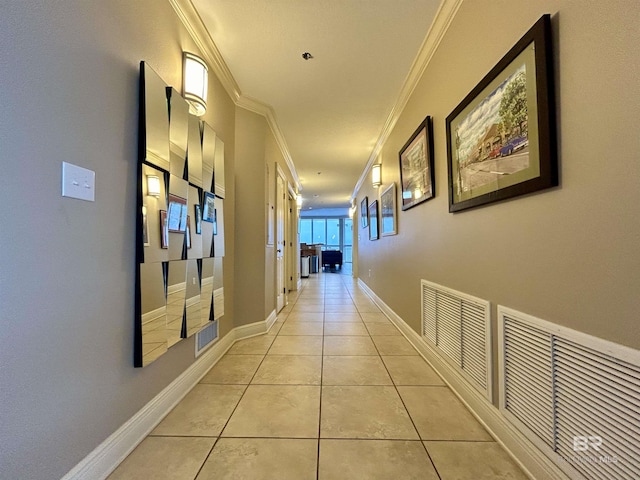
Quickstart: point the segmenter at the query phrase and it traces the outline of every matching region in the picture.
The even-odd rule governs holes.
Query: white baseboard
[[[198,358],[192,365],[96,448],[60,480],[102,480],[107,478],[117,467],[147,436],[162,420],[192,389],[237,341],[250,337],[266,333],[276,320],[276,315],[274,310],[265,320],[238,327],[232,330]]]
[[[363,290],[374,302],[441,377],[470,411],[531,479],[546,479],[569,480],[555,463],[551,460],[511,424],[501,413],[499,409],[492,404],[474,388],[437,353],[429,347],[427,343],[423,341],[418,333],[414,330],[383,301],[359,278],[358,283]]]

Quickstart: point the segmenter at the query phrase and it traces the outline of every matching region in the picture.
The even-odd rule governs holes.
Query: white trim
[[[185,301],[186,305],[187,308],[200,304],[200,301],[201,297],[199,293],[197,296],[191,297]]]
[[[423,358],[433,367],[443,380],[477,419],[531,479],[553,478],[559,480],[568,480],[567,475],[507,420],[495,406],[487,402],[486,398],[472,386],[456,371],[424,342],[418,333],[414,330],[387,305],[359,278],[358,285],[364,290],[405,337],[418,351]]]
[[[350,201],[351,205],[356,198],[357,194],[368,175],[369,170],[376,160],[384,144],[390,135],[416,87],[441,41],[449,27],[463,0],[442,0],[431,26],[411,67],[395,104],[387,119],[363,172],[355,186]]]
[[[167,288],[167,294],[173,294],[186,289],[186,281],[184,282],[178,283],[173,285],[169,285]]]
[[[275,113],[272,107],[253,98],[243,95],[230,70],[198,13],[190,0],[169,0],[169,2],[201,52],[208,65],[218,78],[236,106],[249,110],[264,116],[267,120],[278,146],[289,169],[298,190],[302,189],[296,169],[290,154],[288,146],[276,120]]]
[[[107,478],[117,467],[147,436],[162,420],[192,389],[237,341],[254,336],[266,333],[275,322],[276,314],[273,310],[265,320],[242,326],[233,329],[198,358],[193,364],[112,434],[64,476],[61,480],[102,480]]]
[[[141,320],[142,326],[156,319],[161,317],[166,316],[166,305],[164,305],[157,309],[145,313],[141,315]]]

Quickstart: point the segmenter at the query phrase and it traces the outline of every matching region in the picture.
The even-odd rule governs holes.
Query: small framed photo
[[[190,216],[187,215],[186,225],[186,229],[185,238],[187,249],[191,249],[191,237],[190,220]]]
[[[380,195],[381,225],[381,236],[397,235],[396,214],[396,192],[395,183],[392,183],[383,190]]]
[[[374,200],[374,201],[370,203],[368,208],[369,220],[369,240],[376,240],[379,238],[378,215],[378,200]]]
[[[215,196],[211,193],[206,191],[204,193],[204,203],[202,220],[210,223],[214,223],[215,200]]]
[[[402,211],[435,197],[435,185],[433,143],[433,130],[431,117],[427,116],[414,132],[399,152],[400,170],[400,182],[402,194]]]
[[[201,224],[202,218],[201,211],[201,207],[198,203],[194,205],[195,213],[195,233],[197,234],[201,234]]]
[[[369,197],[365,196],[361,203],[360,208],[361,226],[362,228],[366,228],[369,224],[368,207],[368,198]]]
[[[167,216],[167,211],[163,210],[160,210],[160,242],[161,248],[166,249],[168,248],[169,240],[168,241],[169,235]]]
[[[169,196],[168,221],[168,228],[170,232],[184,233],[186,228],[187,206],[187,199],[171,194]]]

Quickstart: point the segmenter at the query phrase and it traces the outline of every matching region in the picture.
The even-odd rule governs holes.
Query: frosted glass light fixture
[[[154,175],[147,175],[147,195],[156,197],[160,197],[160,180],[158,176]]]
[[[299,210],[302,206],[302,200],[303,202],[302,196],[301,194],[297,194],[296,201],[297,207]]]
[[[201,116],[205,114],[207,105],[208,75],[208,68],[203,59],[191,53],[184,52],[183,57],[183,97],[189,104],[189,112],[194,115]]]
[[[382,183],[381,178],[381,164],[377,164],[372,166],[372,184],[374,188],[375,188],[379,187]]]

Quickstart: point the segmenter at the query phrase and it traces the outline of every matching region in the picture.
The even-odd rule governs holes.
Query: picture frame
[[[206,191],[204,192],[203,211],[202,220],[210,223],[214,223],[215,198],[215,196],[211,193]]]
[[[400,183],[402,203],[402,211],[406,210],[435,197],[434,149],[432,118],[427,115],[400,150],[399,154],[400,172]]]
[[[370,203],[368,207],[369,225],[369,240],[376,240],[379,238],[378,215],[378,200],[374,200],[374,201]]]
[[[380,235],[384,236],[397,235],[396,203],[396,187],[395,182],[382,189],[380,196]]]
[[[169,242],[169,234],[167,216],[167,211],[163,210],[160,210],[160,244],[162,249],[167,249]]]
[[[197,234],[201,234],[201,222],[202,220],[201,207],[198,203],[194,205],[195,228],[195,233]]]
[[[368,227],[369,223],[368,208],[368,198],[366,195],[362,201],[361,200],[360,211],[361,223],[361,227],[364,228]]]
[[[187,214],[186,225],[185,240],[187,249],[191,249],[192,248],[191,235],[190,220],[190,216],[188,215]]]
[[[186,228],[187,206],[187,199],[169,193],[169,203],[167,215],[168,221],[168,228],[169,232],[184,233]]]
[[[558,185],[558,166],[550,15],[543,15],[532,27],[446,118],[447,151],[449,190],[449,212],[456,212],[530,193]]]
[[[150,246],[150,240],[148,227],[147,208],[143,204],[142,209],[142,238],[143,246],[147,247]]]

